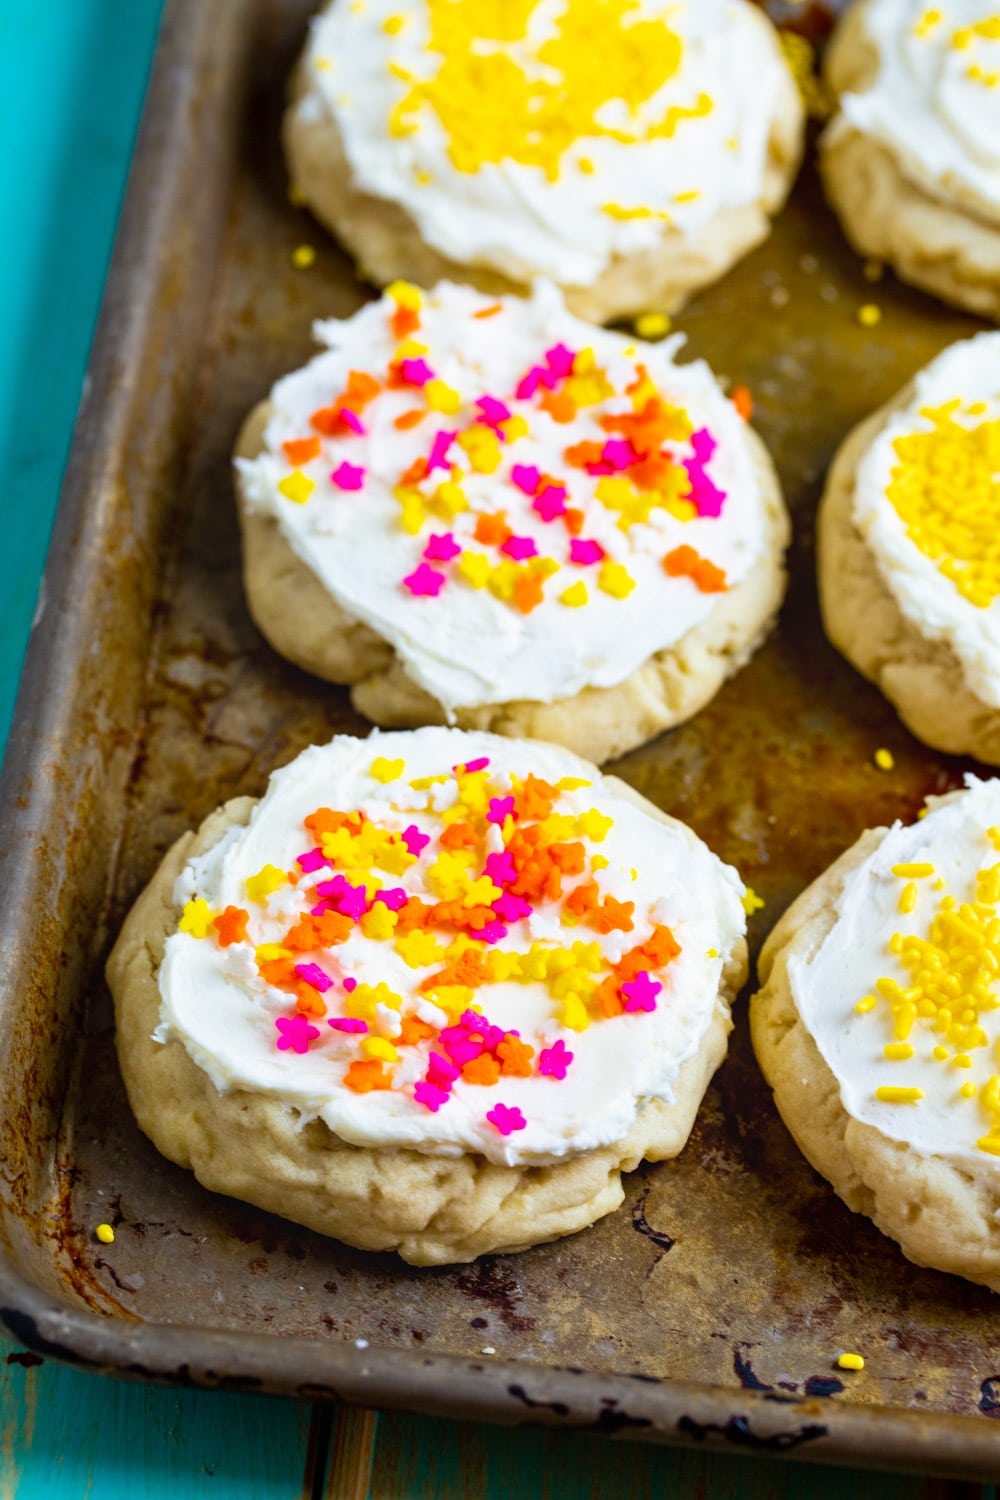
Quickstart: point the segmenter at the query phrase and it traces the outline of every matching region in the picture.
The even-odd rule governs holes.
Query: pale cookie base
[[[729,956],[714,1014],[698,1054],[680,1068],[674,1103],[646,1100],[627,1139],[550,1167],[503,1167],[471,1154],[453,1158],[394,1148],[360,1148],[344,1142],[319,1120],[301,1125],[297,1109],[265,1095],[237,1089],[222,1094],[176,1039],[162,1045],[151,1038],[160,1018],[158,974],[166,939],[176,928],[180,912],[172,900],[174,881],[188,860],[212,847],[230,826],[247,824],[256,800],[244,797],[228,803],[174,845],[128,917],[107,965],[108,980],[115,1000],[118,1056],[130,1103],[140,1127],[167,1158],[192,1171],[205,1187],[247,1202],[364,1250],[393,1250],[416,1266],[466,1262],[489,1252],[515,1252],[575,1232],[615,1209],[623,1199],[621,1172],[633,1170],[643,1158],[665,1161],[683,1150],[709,1080],[725,1056],[732,999],[747,978],[747,949],[742,938]],[[609,778],[613,787],[662,821],[673,821],[622,784]]]
[[[1000,205],[958,204],[938,196],[928,187],[914,181],[890,148],[866,134],[839,126],[821,137],[819,162],[826,195],[838,215],[848,239],[860,254],[890,263],[901,279],[950,303],[1000,321]],[[836,95],[865,92],[878,69],[878,56],[864,26],[864,4],[852,6],[838,27],[825,62],[825,78]]]
[[[522,701],[457,709],[452,721],[459,727],[556,742],[600,764],[693,717],[755,653],[772,627],[786,589],[784,555],[791,529],[773,464],[761,440],[748,428],[758,479],[764,493],[768,530],[763,551],[750,576],[730,592],[720,595],[709,617],[668,649],[658,652],[621,684],[608,688],[591,688],[551,704]],[[409,678],[391,647],[368,626],[350,618],[286,541],[276,518],[250,507],[241,477],[237,475],[244,554],[244,584],[251,615],[271,645],[295,664],[327,680],[350,685],[354,708],[384,728],[408,728],[448,722],[443,706]],[[261,451],[270,408],[264,402],[252,411],[238,438],[234,455],[252,459]]]
[[[853,518],[857,465],[894,412],[906,406],[912,393],[908,390],[856,427],[843,442],[831,468],[817,518],[818,581],[824,627],[830,640],[864,676],[876,684],[896,709],[907,728],[925,744],[948,753],[973,755],[988,764],[1000,764],[1000,711],[982,702],[967,686],[960,660],[948,644],[927,639],[902,614]]]
[[[869,1217],[915,1264],[950,1272],[1000,1291],[1000,1170],[996,1171],[996,1190],[940,1157],[925,1157],[849,1115],[841,1101],[839,1086],[798,1011],[787,974],[791,955],[813,955],[835,924],[835,905],[847,876],[878,848],[887,830],[870,830],[795,901],[769,936],[758,962],[763,987],[751,1000],[750,1018],[754,1050],[783,1120],[805,1157],[830,1183],[848,1207]]]
[[[666,226],[659,246],[635,255],[616,257],[589,287],[561,285],[568,308],[577,315],[598,323],[629,317],[652,309],[673,312],[698,289],[719,279],[727,269],[768,235],[771,220],[785,201],[801,160],[804,141],[804,110],[790,70],[783,65],[761,202],[719,212],[699,233],[688,237]],[[380,287],[400,278],[431,288],[442,279],[470,283],[489,295],[527,292],[527,285],[512,280],[495,269],[455,262],[425,243],[409,213],[399,205],[355,189],[337,123],[325,110],[314,119],[300,107],[308,85],[301,66],[292,78],[292,99],[284,120],[283,138],[291,179],[321,222],[341,240],[365,277]]]

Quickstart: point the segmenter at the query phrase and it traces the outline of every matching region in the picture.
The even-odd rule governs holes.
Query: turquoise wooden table
[[[846,1493],[864,1500],[995,1500],[995,1488],[718,1458],[533,1430],[510,1431],[388,1413],[346,1412],[260,1397],[149,1388],[84,1374],[0,1345],[0,1497],[76,1497],[256,1497],[480,1497],[661,1496],[721,1500],[825,1500]],[[6,265],[0,288],[0,460],[8,544],[0,553],[0,740],[6,736],[100,296],[153,47],[161,0],[4,0],[0,5],[0,201],[7,205]]]

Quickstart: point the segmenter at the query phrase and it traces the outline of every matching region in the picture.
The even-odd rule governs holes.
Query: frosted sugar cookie
[[[1000,1291],[1000,1075],[997,1064],[1000,1026],[1000,782],[968,778],[966,791],[928,800],[928,814],[913,825],[870,830],[792,905],[765,944],[758,967],[764,988],[752,1000],[751,1021],[756,1053],[782,1116],[800,1148],[851,1208],[868,1216],[917,1264],[950,1271]]]
[[[679,304],[691,291],[713,281],[765,235],[789,188],[802,151],[803,109],[773,27],[747,0],[369,0],[361,7],[337,1],[317,16],[295,78],[283,134],[293,183],[320,219],[340,237],[365,274],[381,286],[403,275],[428,287],[445,277],[471,281],[492,293],[521,289],[542,275],[562,286],[574,311],[598,321]]]
[[[933,747],[1000,764],[1000,351],[1000,333],[988,333],[954,345],[937,357],[895,401],[859,426],[845,441],[832,467],[819,513],[819,582],[824,621],[829,638],[863,674],[880,686],[912,733]]]
[[[618,781],[555,746],[431,728],[313,747],[272,777],[264,799],[230,802],[175,845],[129,917],[109,963],[123,1075],[138,1122],[162,1152],[210,1186],[368,1250],[394,1249],[416,1265],[468,1260],[488,1251],[521,1249],[575,1231],[614,1209],[623,1197],[619,1173],[681,1151],[709,1080],[725,1053],[731,999],[747,975],[742,883],[695,835]]]
[[[994,318],[1000,314],[1000,10],[994,0],[949,0],[934,6],[912,0],[861,0],[848,9],[827,51],[826,78],[839,99],[839,110],[821,138],[821,169],[828,195],[853,245],[863,254],[889,261],[903,279],[958,305]]]
[[[403,283],[350,319],[316,326],[327,351],[279,383],[245,426],[237,447],[248,600],[257,623],[276,649],[303,667],[333,681],[352,683],[355,705],[375,722],[395,728],[436,721],[555,740],[600,762],[691,716],[746,659],[769,628],[783,594],[787,519],[773,467],[761,443],[703,363],[677,364],[680,340],[648,345],[585,324],[567,312],[555,287],[541,283],[531,299],[489,299],[469,288],[444,284],[429,295]]]

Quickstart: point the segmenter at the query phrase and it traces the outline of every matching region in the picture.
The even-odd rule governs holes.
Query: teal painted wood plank
[[[6,739],[17,683],[86,366],[117,217],[154,45],[163,0],[11,0],[0,4],[0,200],[5,206],[5,230],[0,258],[0,465],[5,543],[0,556],[0,746]]]
[[[108,1379],[48,1362],[28,1367],[0,1362],[0,1497],[4,1500],[155,1500],[298,1500],[302,1493],[311,1409],[308,1403],[253,1395],[158,1388]],[[0,1359],[17,1352],[13,1345],[0,1344]]]
[[[383,1412],[379,1417],[370,1491],[371,1500],[415,1500],[426,1495],[448,1500],[630,1500],[846,1500],[997,1500],[992,1486],[953,1485],[907,1477],[737,1457],[709,1456],[690,1450],[674,1450],[537,1428],[509,1430]]]

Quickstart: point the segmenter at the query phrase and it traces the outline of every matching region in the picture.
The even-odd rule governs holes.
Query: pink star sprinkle
[[[432,534],[429,538],[423,554],[424,558],[433,561],[448,562],[460,554],[461,548],[451,532],[441,534]]]
[[[510,410],[503,402],[492,396],[488,395],[478,399],[475,404],[479,408],[481,415],[479,420],[494,428],[511,416]]]
[[[365,429],[358,415],[351,409],[347,407],[339,407],[339,415],[341,422],[357,435],[365,435]]]
[[[317,848],[299,855],[296,861],[303,873],[312,873],[324,867],[332,868],[332,861]]]
[[[519,562],[538,555],[538,549],[533,539],[529,537],[523,537],[511,536],[501,545],[500,550],[515,561]]]
[[[426,1076],[426,1080],[441,1090],[448,1090],[459,1076],[459,1070],[447,1057],[435,1052],[430,1052],[428,1059],[428,1070]]]
[[[511,923],[530,916],[533,911],[533,907],[521,897],[507,892],[493,902],[491,909],[499,920],[505,923]]]
[[[563,1040],[559,1038],[552,1047],[541,1050],[538,1062],[538,1072],[543,1075],[548,1076],[560,1081],[564,1079],[569,1066],[574,1058],[574,1054],[567,1049]]]
[[[447,458],[448,452],[458,432],[451,432],[441,429],[435,434],[427,464],[428,475],[437,469],[451,470]]]
[[[602,562],[606,555],[604,548],[595,540],[572,538],[570,542],[570,562],[581,565],[589,565]]]
[[[373,898],[374,902],[382,902],[390,911],[399,911],[406,903],[408,899],[408,892],[403,888],[389,888],[378,891]]]
[[[486,923],[483,927],[474,930],[476,938],[491,945],[500,941],[507,936],[507,927],[498,920]]]
[[[509,815],[513,814],[515,802],[514,796],[510,795],[502,798],[491,798],[489,804],[489,810],[487,814],[487,821],[492,824],[501,825]]]
[[[449,1057],[458,1069],[480,1056],[483,1050],[483,1040],[468,1033],[465,1028],[455,1027],[442,1032],[439,1038]],[[453,1032],[458,1034],[451,1037]]]
[[[414,1088],[414,1098],[417,1103],[425,1106],[430,1112],[435,1113],[449,1100],[448,1092],[424,1080],[417,1083]]]
[[[367,1023],[359,1018],[346,1017],[327,1020],[328,1026],[337,1031],[346,1034],[363,1034],[368,1032],[369,1028]],[[345,989],[347,983],[345,980]]]
[[[320,993],[324,993],[332,987],[333,981],[316,963],[302,963],[296,965],[294,971],[299,978],[313,987]]]
[[[551,372],[558,379],[566,378],[572,373],[575,357],[575,353],[562,343],[553,346],[545,352],[544,357],[546,364]]]
[[[521,1111],[516,1107],[509,1107],[499,1102],[492,1110],[487,1113],[486,1118],[502,1136],[506,1137],[512,1133],[526,1128],[526,1121]]]
[[[422,833],[416,825],[411,824],[403,831],[402,840],[411,855],[417,858],[430,841],[430,836]]]
[[[290,1018],[280,1017],[274,1022],[279,1034],[275,1044],[280,1051],[293,1050],[298,1054],[306,1054],[309,1042],[320,1035],[319,1029],[310,1025],[304,1015],[297,1014]]]
[[[565,503],[567,491],[563,485],[547,485],[535,498],[532,503],[532,509],[536,511],[544,522],[551,522],[565,514],[566,507]]]
[[[533,495],[537,490],[541,480],[541,471],[535,466],[515,464],[512,468],[510,477],[513,484],[527,495]]]
[[[435,375],[424,359],[417,359],[406,359],[401,362],[400,372],[404,381],[408,384],[421,387],[428,383]]]
[[[602,460],[616,471],[622,470],[637,462],[640,456],[627,439],[609,439],[604,445],[602,452]]]
[[[362,489],[366,472],[362,466],[354,465],[344,461],[330,475],[332,482],[343,491],[358,491]]]
[[[485,862],[485,873],[494,884],[500,886],[514,881],[516,873],[512,855],[508,850],[489,854]]]
[[[515,394],[518,400],[528,400],[537,390],[544,372],[536,366],[528,370],[518,383]]]
[[[641,1012],[652,1012],[656,1010],[656,996],[662,991],[662,985],[657,981],[651,979],[648,971],[640,971],[634,980],[623,984],[622,992],[625,997],[625,1010],[632,1013]]]
[[[446,580],[445,575],[433,569],[423,561],[412,573],[404,577],[402,581],[404,585],[415,597],[437,597]]]

